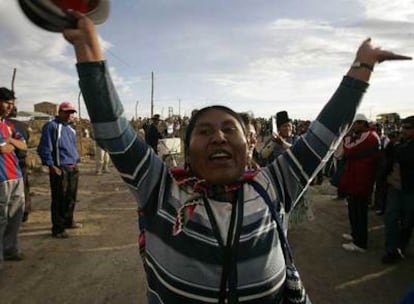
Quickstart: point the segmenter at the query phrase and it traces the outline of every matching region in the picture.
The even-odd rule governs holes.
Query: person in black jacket
[[[23,178],[24,184],[25,206],[22,222],[26,222],[28,220],[29,214],[31,211],[30,182],[29,184],[28,172],[27,155],[27,150],[20,150],[16,149],[15,152],[17,157],[19,161],[19,165],[22,171]],[[9,114],[8,118],[14,125],[16,129],[22,136],[26,143],[28,143],[30,136],[28,125],[25,123],[16,119],[17,115],[17,107],[14,107]]]
[[[158,127],[160,120],[160,116],[159,114],[155,114],[152,118],[152,122],[150,126],[148,126],[148,127],[145,134],[145,139],[147,144],[152,147],[156,154],[158,154],[157,148],[159,139],[162,139],[163,137],[159,130],[158,131]]]
[[[382,262],[386,264],[394,263],[404,258],[404,253],[409,243],[414,226],[414,137],[414,116],[410,116],[402,121],[402,141],[396,145],[393,151],[392,161],[389,167],[390,168],[387,180],[389,187],[387,202],[384,220],[385,222],[385,254],[382,258]]]

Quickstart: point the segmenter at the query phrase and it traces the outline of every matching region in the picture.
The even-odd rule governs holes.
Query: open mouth
[[[215,151],[215,152],[209,155],[209,160],[227,160],[232,159],[232,154],[225,150],[218,150],[220,151]]]

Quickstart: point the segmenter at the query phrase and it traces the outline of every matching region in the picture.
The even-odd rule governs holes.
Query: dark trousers
[[[61,175],[54,174],[50,173],[50,183],[52,200],[51,207],[52,233],[60,233],[73,224],[73,219],[78,187],[79,172],[77,168],[73,168],[59,167],[63,170]]]
[[[387,253],[392,253],[396,252],[397,248],[401,249],[404,253],[408,245],[411,238],[414,227],[414,193],[403,192],[390,186],[384,219],[385,225],[385,248]]]
[[[22,175],[24,184],[25,206],[24,213],[28,214],[30,213],[32,208],[31,207],[30,187],[28,173],[28,164],[27,166],[26,161],[25,159],[23,160],[19,160],[19,164],[22,171]]]
[[[365,249],[367,248],[368,232],[368,209],[369,197],[358,197],[351,195],[347,197],[348,205],[348,212],[351,229],[351,236],[352,234],[354,244],[360,247]]]
[[[384,212],[386,207],[387,196],[388,190],[388,185],[386,181],[387,180],[377,180],[376,185],[375,183],[374,201],[374,205],[375,209]]]

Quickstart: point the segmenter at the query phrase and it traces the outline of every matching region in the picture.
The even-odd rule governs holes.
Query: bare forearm
[[[27,151],[27,145],[24,141],[16,139],[10,138],[9,140],[9,144],[13,145],[16,149],[23,151]]]

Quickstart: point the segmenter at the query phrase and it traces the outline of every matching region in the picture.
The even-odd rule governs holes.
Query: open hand
[[[380,63],[384,61],[393,60],[411,60],[412,57],[397,54],[391,51],[384,50],[379,47],[374,48],[371,44],[371,38],[368,38],[361,44],[357,52],[356,56],[356,60],[373,65],[377,63]]]

